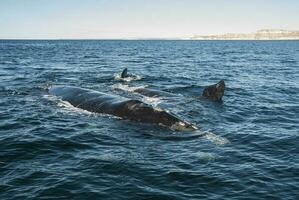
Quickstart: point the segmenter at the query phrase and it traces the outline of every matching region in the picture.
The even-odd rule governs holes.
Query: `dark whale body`
[[[103,113],[113,115],[121,118],[140,122],[156,124],[166,126],[172,129],[177,130],[186,130],[188,131],[197,129],[193,125],[180,119],[173,115],[163,110],[156,109],[149,105],[144,103],[141,101],[104,93],[87,89],[80,88],[76,87],[66,86],[54,86],[49,89],[49,93],[56,96],[60,97],[63,101],[67,101],[75,107],[83,109],[92,112],[99,113]]]
[[[203,90],[203,92],[202,96],[203,96],[213,101],[220,102],[222,101],[222,98],[224,94],[225,88],[225,83],[223,79],[216,84],[208,86]]]

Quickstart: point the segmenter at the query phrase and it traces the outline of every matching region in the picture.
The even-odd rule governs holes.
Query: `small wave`
[[[129,82],[139,80],[141,80],[143,77],[139,75],[131,75],[127,77],[123,78],[122,79],[121,74],[115,74],[114,77],[115,80]]]
[[[152,136],[156,137],[163,140],[178,141],[183,141],[192,140],[203,137],[205,133],[198,130],[197,131],[185,132],[184,133],[175,131],[168,135],[161,135],[153,134]]]
[[[160,138],[168,140],[192,140],[198,138],[202,138],[207,140],[217,145],[223,146],[224,145],[230,143],[228,142],[230,141],[225,138],[217,135],[211,132],[197,130],[188,133],[176,132],[169,136],[160,136]]]
[[[201,160],[208,161],[212,161],[216,160],[218,156],[213,153],[205,152],[197,152],[192,154],[197,157]]]
[[[11,96],[18,95],[25,95],[29,94],[25,91],[23,91],[19,89],[19,90],[4,86],[1,86],[0,89],[0,93],[2,93],[2,92],[7,94],[8,95],[13,95]]]

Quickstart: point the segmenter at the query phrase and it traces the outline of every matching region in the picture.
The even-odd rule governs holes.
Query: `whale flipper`
[[[121,78],[126,78],[128,76],[127,73],[127,68],[126,68],[122,71],[121,76]]]
[[[222,96],[223,98],[225,88],[225,84],[224,80],[219,81],[217,84],[216,84],[208,86],[203,90],[203,92],[202,96],[203,96],[211,100],[216,101],[222,101]]]

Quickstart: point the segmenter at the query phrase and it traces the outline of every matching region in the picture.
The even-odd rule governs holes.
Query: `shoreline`
[[[0,41],[299,41],[299,37],[298,39],[165,39],[161,38],[157,39],[141,39],[143,38],[137,39],[123,39],[119,38],[111,39],[100,39],[102,38],[96,39],[46,39],[48,38],[42,39],[1,39],[0,37]]]

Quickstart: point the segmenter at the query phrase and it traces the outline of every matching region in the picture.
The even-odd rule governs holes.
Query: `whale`
[[[130,82],[132,80],[137,80],[141,79],[141,76],[138,76],[128,72],[128,68],[124,68],[122,72],[119,74],[117,74],[115,78],[117,78],[115,79],[121,81]]]
[[[96,113],[100,113],[107,114],[122,118],[122,119],[145,123],[158,125],[170,128],[171,130],[178,131],[192,131],[197,129],[196,126],[179,118],[173,114],[165,110],[159,109],[154,107],[139,100],[135,99],[131,99],[117,95],[113,94],[109,94],[93,90],[78,87],[70,86],[60,86],[59,85],[50,87],[48,91],[50,95],[56,96],[62,100],[69,102],[73,106],[85,110]]]
[[[202,94],[203,97],[207,97],[206,98],[216,102],[221,102],[224,94],[225,88],[225,84],[224,80],[220,80],[217,84],[215,84],[205,87]]]
[[[224,94],[225,88],[225,84],[224,80],[220,80],[218,83],[211,85],[205,86],[204,88],[201,96],[212,101],[217,102],[222,102],[222,98]],[[132,91],[132,92],[140,94],[144,96],[151,97],[176,97],[177,95],[173,93],[169,92],[163,91],[147,88],[137,88],[133,90]],[[128,69],[126,68],[122,71],[121,76],[121,78],[131,77],[130,76],[128,73]]]

